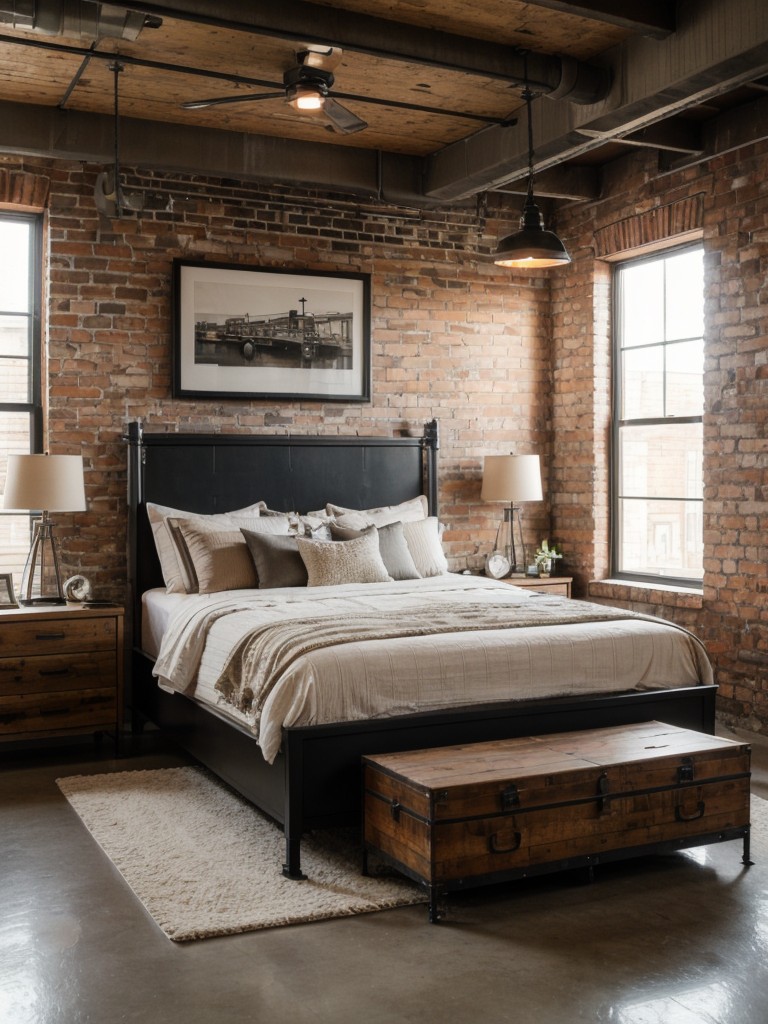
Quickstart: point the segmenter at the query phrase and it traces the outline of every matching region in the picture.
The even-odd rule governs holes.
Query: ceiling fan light
[[[288,101],[296,110],[305,111],[321,110],[325,104],[326,92],[323,88],[321,83],[314,84],[300,83],[290,87],[287,94]]]
[[[542,215],[529,190],[520,223],[520,230],[503,238],[498,244],[494,259],[496,265],[507,267],[532,268],[546,268],[570,263],[570,257],[563,243],[555,233],[545,229]]]

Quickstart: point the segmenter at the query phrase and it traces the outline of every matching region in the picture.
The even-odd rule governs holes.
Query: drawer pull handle
[[[691,814],[685,814],[682,809],[678,804],[675,809],[675,817],[677,821],[684,822],[693,821],[703,817],[705,810],[705,805],[704,801],[699,801],[694,812]]]
[[[70,667],[63,667],[57,669],[39,670],[38,674],[42,677],[47,676],[64,676],[70,674]]]
[[[58,633],[42,633],[36,634],[36,640],[59,640],[64,639],[66,634],[62,632]]]
[[[509,840],[510,833],[505,834],[493,833],[489,838],[489,849],[491,853],[498,854],[504,854],[513,852],[519,849],[521,844],[521,833],[516,831],[511,834],[511,844]],[[506,841],[507,845],[501,843]],[[500,834],[502,837],[500,841]]]
[[[605,771],[598,779],[597,788],[598,796],[597,805],[598,815],[602,815],[610,811],[610,783],[608,775]]]

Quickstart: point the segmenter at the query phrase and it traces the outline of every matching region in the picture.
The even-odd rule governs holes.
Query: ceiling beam
[[[572,201],[583,201],[599,199],[600,194],[600,175],[598,169],[592,166],[561,166],[550,169],[535,177],[534,186],[536,199],[547,198]],[[494,191],[503,193],[524,196],[527,192],[527,170],[514,182],[509,182]]]
[[[618,4],[613,0],[591,0],[587,3],[576,0],[527,0],[530,5],[548,9],[614,25],[651,38],[665,38],[675,30],[675,4],[666,0],[623,0]]]
[[[311,187],[350,194],[395,206],[424,207],[437,205],[424,197],[421,189],[422,159],[398,154],[380,154],[371,150],[291,140],[182,125],[173,125],[120,117],[121,164],[125,167]],[[86,161],[111,166],[114,159],[114,120],[110,116],[0,101],[0,153]]]
[[[660,170],[665,171],[676,171],[696,164],[713,157],[727,153],[739,148],[768,140],[768,97],[761,97],[721,113],[703,124],[701,129],[702,147],[698,153],[675,158],[673,153],[669,152],[660,154]]]
[[[699,154],[703,152],[704,146],[702,135],[701,124],[681,117],[672,117],[667,120],[650,125],[639,130],[625,135],[614,135],[588,129],[579,129],[579,134],[604,141],[614,141],[621,144],[643,148],[650,148],[688,154]]]
[[[603,55],[613,72],[614,87],[606,100],[586,108],[539,99],[533,103],[535,166],[537,173],[616,138],[636,133],[711,98],[768,73],[768,4],[763,0],[730,0],[727,4],[713,0],[680,0],[678,32],[662,41],[633,37]],[[523,125],[515,127],[492,126],[447,147],[428,158],[424,192],[432,198],[450,202],[478,191],[499,187],[518,176],[527,159],[527,141]]]

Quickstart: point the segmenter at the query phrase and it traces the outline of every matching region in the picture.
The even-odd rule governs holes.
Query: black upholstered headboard
[[[148,501],[187,511],[209,514],[237,509],[263,499],[274,510],[306,512],[324,507],[327,501],[351,508],[367,508],[398,503],[421,494],[426,494],[431,514],[437,514],[437,452],[439,445],[437,420],[427,423],[422,437],[292,436],[148,433],[137,423],[130,423],[126,437],[129,448],[129,573],[135,610],[143,592],[163,582],[146,511]]]

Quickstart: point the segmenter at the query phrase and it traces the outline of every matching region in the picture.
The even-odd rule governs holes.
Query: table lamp
[[[504,509],[502,519],[497,532],[496,547],[506,555],[510,568],[509,575],[525,576],[527,568],[522,534],[521,509],[514,503],[528,501],[539,501],[543,499],[539,455],[510,455],[489,455],[484,458],[483,477],[481,493],[482,500],[509,502],[509,507]]]
[[[20,511],[42,511],[41,519],[35,519],[33,540],[23,573],[20,603],[26,605],[65,603],[58,557],[58,543],[53,531],[54,525],[49,516],[52,511],[82,511],[86,509],[84,486],[83,459],[78,455],[60,455],[34,454],[30,455],[9,455],[3,504],[4,509]]]

